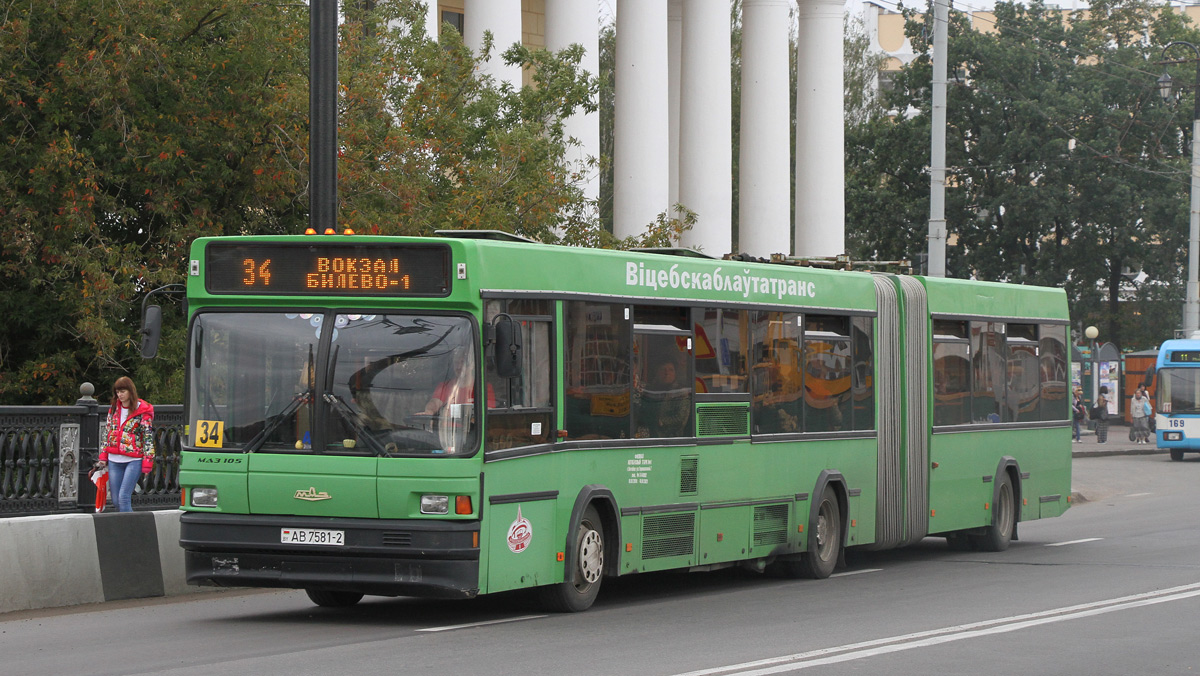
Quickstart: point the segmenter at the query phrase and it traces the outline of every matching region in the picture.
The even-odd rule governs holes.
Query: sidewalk
[[[1111,456],[1116,455],[1137,455],[1166,454],[1167,450],[1161,450],[1156,447],[1153,435],[1148,444],[1139,444],[1129,441],[1129,427],[1124,425],[1109,425],[1107,443],[1098,443],[1094,432],[1086,429],[1081,433],[1081,442],[1072,442],[1072,458]]]

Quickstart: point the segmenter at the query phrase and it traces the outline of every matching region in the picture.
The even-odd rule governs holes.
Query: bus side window
[[[494,360],[488,357],[485,376],[489,389],[495,392],[495,402],[488,405],[486,422],[485,451],[506,449],[553,442],[555,438],[552,376],[554,372],[552,354],[553,323],[552,319],[553,305],[548,301],[490,301],[484,315],[489,324],[501,311],[507,313],[517,324],[521,333],[522,350],[519,374],[511,379],[498,376]]]
[[[1040,341],[1041,421],[1058,421],[1069,420],[1069,412],[1066,325],[1049,325],[1043,324],[1040,328]]]
[[[803,370],[801,364],[801,336],[803,321],[800,313],[765,311],[752,312],[750,360],[752,432],[756,434],[796,433],[803,430],[802,408],[803,388]]]

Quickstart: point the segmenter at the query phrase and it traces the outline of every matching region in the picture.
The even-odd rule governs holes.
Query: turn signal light
[[[304,235],[316,235],[317,233],[315,229],[311,227],[305,229]]]
[[[333,227],[329,227],[325,229],[324,234],[327,235],[336,235],[336,231]]]
[[[343,235],[354,235],[355,233],[353,229],[349,228],[345,228],[343,231]]]
[[[473,508],[471,498],[470,496],[460,495],[455,497],[455,513],[459,515],[469,515],[473,513]]]

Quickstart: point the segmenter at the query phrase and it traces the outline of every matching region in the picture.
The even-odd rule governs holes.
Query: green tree
[[[10,6],[0,21],[0,213],[10,225],[0,233],[0,306],[8,320],[0,330],[0,403],[42,404],[74,401],[80,380],[97,382],[102,393],[116,375],[131,372],[146,397],[161,402],[182,402],[184,328],[179,313],[167,311],[160,359],[145,363],[136,355],[141,303],[149,289],[185,278],[189,243],[197,236],[303,232],[308,212],[308,13],[304,3],[246,3],[215,0],[52,0]],[[515,88],[478,76],[478,61],[493,53],[472,54],[452,31],[437,44],[424,34],[424,9],[413,0],[344,1],[339,54],[339,223],[365,234],[430,234],[439,228],[500,229],[546,241],[623,247],[661,244],[690,224],[687,210],[656,220],[642,237],[619,242],[592,220],[576,181],[582,168],[566,160],[572,141],[564,137],[561,120],[576,109],[596,109],[600,82],[580,72],[577,46],[555,54],[509,46],[501,57],[532,71],[535,86]]]
[[[1154,344],[1168,336],[1180,313],[1163,310],[1179,302],[1178,259],[1186,214],[1186,190],[1176,174],[1183,141],[1180,117],[1156,100],[1154,65],[1166,40],[1194,35],[1175,14],[1142,0],[1109,0],[1092,4],[1091,12],[1066,16],[1041,4],[997,4],[995,31],[973,31],[961,15],[951,15],[949,53],[954,72],[948,95],[948,230],[954,244],[947,250],[950,276],[1066,287],[1075,317],[1101,325],[1106,339],[1130,347]],[[911,258],[925,250],[928,209],[928,164],[930,56],[929,15],[908,11],[908,34],[919,56],[901,72],[886,105],[896,113],[891,121],[877,121],[848,140],[848,211],[856,253]],[[1145,285],[1135,293],[1128,280],[1140,269],[1162,284]],[[1139,308],[1141,319],[1125,321],[1122,308]],[[1140,294],[1136,306],[1125,301]]]
[[[0,304],[7,320],[0,329],[0,403],[56,403],[75,400],[80,379],[96,381],[102,393],[115,374],[133,371],[149,397],[180,391],[181,371],[147,370],[133,354],[141,296],[148,288],[181,278],[188,241],[199,234],[285,229],[300,216],[292,197],[298,191],[286,166],[303,156],[286,145],[282,124],[301,76],[295,65],[306,29],[305,17],[291,9],[252,3],[60,0],[8,6],[0,27],[0,212],[7,226],[0,231]]]

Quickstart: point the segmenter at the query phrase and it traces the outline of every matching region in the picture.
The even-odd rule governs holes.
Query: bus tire
[[[312,602],[321,607],[334,608],[343,608],[352,606],[356,604],[363,598],[363,594],[359,593],[342,591],[334,591],[311,589],[305,589],[306,593]]]
[[[538,588],[540,600],[545,609],[555,612],[580,612],[589,609],[597,597],[603,579],[605,555],[604,528],[598,511],[593,505],[589,505],[576,525],[571,546],[574,556],[571,570],[565,571],[564,582]]]
[[[1170,449],[1170,457],[1172,461],[1183,461],[1183,451],[1178,449]]]
[[[999,477],[999,484],[997,488],[995,501],[992,506],[993,512],[993,521],[975,541],[981,551],[998,552],[1006,550],[1010,543],[1015,528],[1016,518],[1016,506],[1014,492],[1010,476],[1007,472],[1002,472]]]
[[[832,486],[826,486],[822,493],[817,507],[815,527],[810,531],[807,551],[802,554],[798,563],[798,572],[800,576],[815,579],[826,579],[834,570],[838,562],[842,544],[842,517],[837,496]]]

